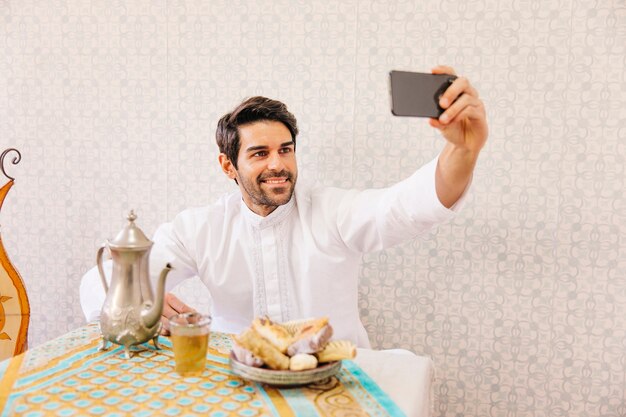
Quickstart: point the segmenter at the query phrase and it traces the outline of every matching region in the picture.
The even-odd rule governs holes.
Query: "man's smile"
[[[292,181],[292,177],[290,173],[284,170],[279,172],[268,172],[262,175],[258,179],[259,183],[268,185],[273,186],[283,186]]]
[[[285,177],[281,178],[270,178],[261,180],[261,182],[268,184],[283,184],[290,180],[289,179]]]

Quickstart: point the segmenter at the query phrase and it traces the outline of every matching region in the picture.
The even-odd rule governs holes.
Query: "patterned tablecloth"
[[[28,351],[22,355],[0,362],[0,416],[121,416],[125,415],[142,416],[323,416],[400,416],[405,415],[361,368],[352,361],[345,361],[338,376],[305,387],[277,389],[266,385],[243,380],[232,373],[228,364],[231,340],[229,335],[212,332],[205,371],[199,377],[182,377],[175,372],[170,340],[160,336],[161,350],[155,350],[152,344],[135,347],[130,361],[123,358],[123,349],[115,345],[104,352],[98,351],[100,333],[97,324],[90,324]]]

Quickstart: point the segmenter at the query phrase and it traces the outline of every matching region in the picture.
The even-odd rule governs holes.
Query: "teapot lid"
[[[109,246],[114,248],[145,249],[151,247],[153,242],[147,238],[140,228],[138,228],[134,222],[137,217],[132,208],[127,217],[128,222],[122,230],[118,234],[115,239],[109,242]]]

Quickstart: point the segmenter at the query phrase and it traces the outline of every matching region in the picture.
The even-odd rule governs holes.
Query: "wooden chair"
[[[27,348],[27,340],[30,312],[30,307],[25,287],[19,273],[11,263],[3,245],[0,233],[0,361],[24,352]],[[0,155],[0,168],[4,176],[10,180],[0,188],[0,210],[7,194],[14,182],[14,178],[9,176],[4,169],[4,159],[8,153],[13,152],[17,154],[12,161],[15,166],[21,159],[21,154],[16,149],[8,148]]]

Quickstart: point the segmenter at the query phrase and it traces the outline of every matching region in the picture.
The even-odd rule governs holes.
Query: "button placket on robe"
[[[261,246],[263,265],[263,275],[265,290],[267,312],[271,319],[279,322],[283,321],[280,293],[280,284],[278,266],[277,239],[276,232],[274,227],[266,227],[260,231],[261,235]]]
[[[288,284],[286,280],[284,258],[282,265],[279,261],[286,256],[285,249],[281,243],[284,233],[282,225],[292,212],[295,206],[293,198],[288,203],[279,207],[267,217],[261,217],[249,210],[242,199],[241,204],[242,210],[249,222],[254,242],[252,250],[254,259],[254,316],[260,316],[267,315],[273,320],[281,322],[290,319],[290,308],[289,304],[290,300]]]

